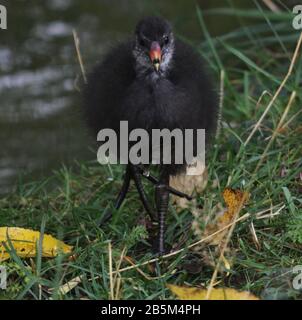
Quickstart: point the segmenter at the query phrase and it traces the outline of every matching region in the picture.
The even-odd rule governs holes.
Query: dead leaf
[[[249,194],[247,192],[243,192],[239,190],[235,190],[230,188],[226,188],[223,192],[223,197],[225,202],[227,206],[227,210],[221,215],[217,217],[213,223],[209,223],[206,228],[203,236],[207,236],[223,228],[227,225],[231,223],[241,204],[245,204],[249,198]],[[220,233],[208,240],[208,244],[215,245],[219,245],[226,234],[227,230]]]
[[[260,300],[259,298],[249,292],[245,291],[241,292],[231,288],[216,288],[218,289],[213,288],[210,295],[209,300]],[[185,287],[168,284],[167,287],[181,300],[205,300],[207,293],[207,289],[203,289],[192,287]]]
[[[7,252],[3,243],[5,243],[9,248],[8,238],[10,240],[17,254],[22,258],[35,257],[37,253],[36,252],[37,245],[40,239],[40,232],[22,228],[10,227],[0,227],[0,262],[10,258],[10,254]],[[67,245],[61,241],[55,238],[50,235],[45,234],[43,235],[42,254],[43,257],[55,257],[60,252],[66,254],[71,252],[72,246]]]
[[[63,295],[67,294],[68,293],[72,290],[78,285],[82,282],[83,276],[77,276],[65,284],[59,287],[58,292]],[[52,289],[50,292],[51,292],[54,290]]]

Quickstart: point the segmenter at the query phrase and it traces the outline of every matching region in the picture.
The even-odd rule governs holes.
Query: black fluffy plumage
[[[205,129],[207,143],[216,130],[217,116],[217,97],[204,63],[199,54],[190,46],[181,41],[174,38],[170,24],[161,18],[149,17],[140,21],[136,28],[135,35],[127,41],[119,44],[109,51],[100,64],[96,66],[88,78],[88,82],[85,88],[85,112],[88,124],[93,129],[95,136],[101,129],[110,128],[119,133],[120,121],[125,120],[129,122],[129,131],[138,128],[142,128],[147,130],[167,128],[171,130],[175,128],[186,129]],[[158,41],[167,57],[163,70],[156,72],[151,63],[148,65],[147,51],[150,45],[150,41]],[[179,173],[185,166],[177,165],[166,166],[169,176]],[[139,52],[137,56],[137,46]]]

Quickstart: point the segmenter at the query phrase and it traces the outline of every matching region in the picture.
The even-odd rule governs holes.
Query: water
[[[76,29],[81,40],[81,49],[86,69],[90,69],[112,42],[126,37],[133,29],[137,21],[141,16],[152,13],[158,13],[164,15],[174,23],[177,33],[194,41],[201,41],[202,35],[196,16],[195,1],[186,1],[98,0],[83,1],[78,0],[8,1],[0,1],[1,4],[6,5],[8,13],[8,30],[0,30],[0,194],[13,191],[19,176],[25,176],[25,180],[31,181],[42,176],[47,176],[62,164],[71,165],[75,160],[94,159],[95,155],[88,147],[93,144],[83,123],[80,112],[80,95],[77,89],[77,80],[80,74],[80,70],[75,53],[72,30]],[[212,34],[218,34],[234,27],[234,18],[225,18],[223,22],[212,16],[206,20]],[[217,6],[228,6],[228,1],[207,1],[199,0],[200,6],[204,9]],[[246,2],[241,0],[240,5]]]

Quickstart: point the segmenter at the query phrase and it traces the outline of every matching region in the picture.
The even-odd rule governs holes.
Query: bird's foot
[[[172,247],[166,243],[165,243],[163,247],[159,248],[159,240],[158,238],[154,238],[152,242],[152,253],[153,253],[155,257],[160,257],[165,255],[171,252]]]

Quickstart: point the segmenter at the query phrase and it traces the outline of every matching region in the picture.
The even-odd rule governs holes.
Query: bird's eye
[[[146,43],[144,39],[142,38],[140,38],[139,41],[139,45],[143,47],[146,46]]]
[[[163,40],[165,45],[167,45],[169,42],[169,37],[167,36],[165,36]]]

